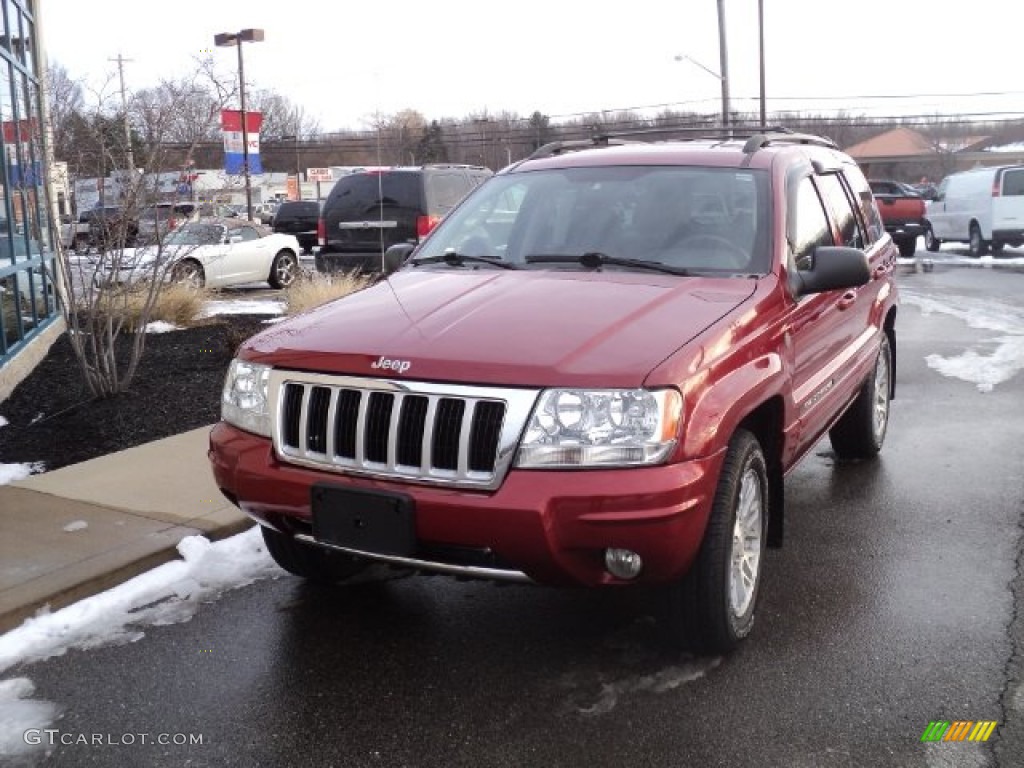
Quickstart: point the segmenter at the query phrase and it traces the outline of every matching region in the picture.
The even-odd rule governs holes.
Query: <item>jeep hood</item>
[[[690,277],[632,272],[556,270],[521,271],[428,269],[406,269],[369,288],[277,324],[247,341],[240,354],[246,359],[289,369],[362,376],[518,386],[640,386],[649,372],[672,353],[749,298],[757,282],[752,279]]]

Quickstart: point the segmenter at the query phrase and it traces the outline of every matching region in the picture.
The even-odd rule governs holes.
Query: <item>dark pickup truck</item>
[[[896,181],[882,180],[869,180],[869,185],[874,196],[886,230],[897,244],[901,257],[910,258],[914,256],[918,237],[924,235],[926,229],[925,218],[925,201],[921,194],[907,185]]]

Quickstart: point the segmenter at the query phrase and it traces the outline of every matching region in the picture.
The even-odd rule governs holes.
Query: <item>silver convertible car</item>
[[[251,222],[228,219],[204,219],[181,226],[166,237],[160,247],[153,245],[106,254],[107,263],[100,265],[96,283],[117,284],[133,283],[159,276],[166,280],[213,288],[264,281],[276,288],[288,288],[300,274],[298,255],[301,249],[295,236],[272,232],[269,228]]]

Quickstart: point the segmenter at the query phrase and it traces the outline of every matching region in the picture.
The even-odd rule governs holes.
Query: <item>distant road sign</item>
[[[306,180],[320,182],[333,180],[333,175],[330,168],[308,168],[306,174]]]

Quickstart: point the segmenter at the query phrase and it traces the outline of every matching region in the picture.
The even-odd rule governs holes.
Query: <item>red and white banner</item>
[[[237,110],[226,110],[222,111],[222,130],[224,139],[225,169],[228,174],[243,174],[244,156],[241,112]],[[259,151],[262,120],[261,113],[246,110],[246,126],[248,135],[249,174],[263,174]]]

